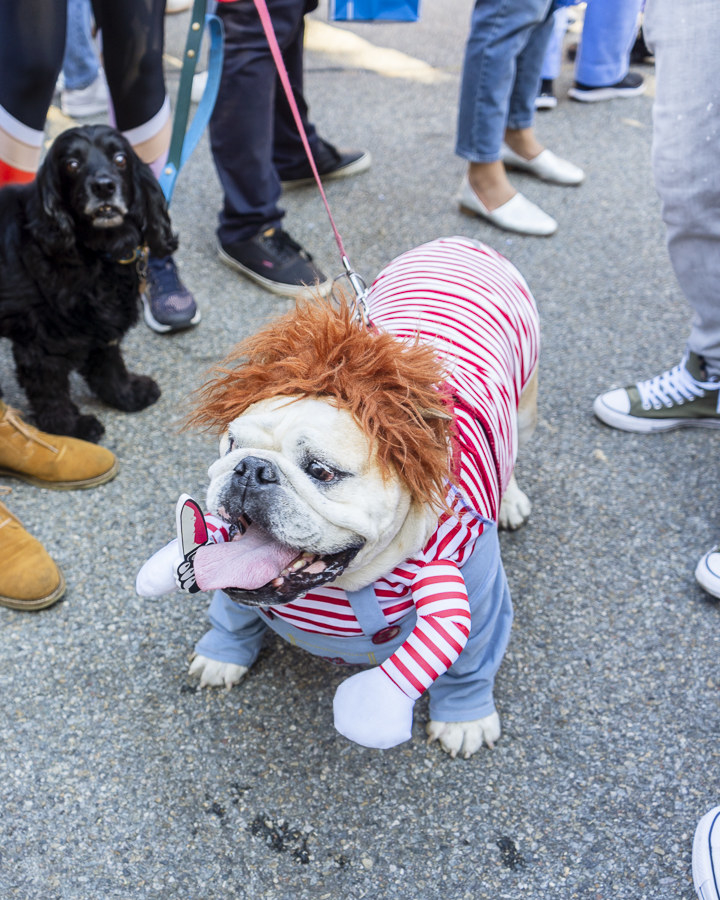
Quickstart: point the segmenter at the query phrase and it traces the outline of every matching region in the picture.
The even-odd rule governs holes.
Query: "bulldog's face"
[[[244,563],[236,571],[248,568],[271,576],[259,586],[249,576],[245,584],[226,584],[229,595],[248,605],[270,605],[288,602],[312,587],[330,581],[354,590],[375,580],[424,545],[438,514],[414,503],[406,486],[393,472],[384,478],[367,437],[349,413],[321,399],[278,397],[253,404],[231,424],[220,442],[220,457],[209,469],[210,482],[207,498],[208,508],[236,527],[240,548],[245,541],[248,548]]]

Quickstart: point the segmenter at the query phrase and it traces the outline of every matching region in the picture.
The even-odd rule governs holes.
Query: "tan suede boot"
[[[108,450],[92,443],[73,438],[47,434],[25,423],[17,412],[0,401],[0,475],[11,476],[41,487],[57,489],[80,489],[93,487],[111,480],[118,473],[118,464],[113,454]]]
[[[0,557],[2,561],[0,568],[0,605],[17,610],[39,610],[54,604],[65,592],[65,580],[62,573],[40,543],[27,532],[16,517],[0,502]]]

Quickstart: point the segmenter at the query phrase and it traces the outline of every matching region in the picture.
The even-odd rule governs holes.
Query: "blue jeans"
[[[590,0],[586,8],[582,35],[575,67],[575,79],[578,83],[594,87],[610,86],[623,79],[628,72],[630,52],[637,34],[638,16],[643,0]]]
[[[553,11],[553,27],[551,37],[548,43],[541,72],[541,79],[554,80],[559,76],[562,64],[562,55],[564,38],[568,28],[569,20],[569,14],[566,7],[559,7]]]
[[[97,79],[99,68],[99,60],[91,37],[92,19],[90,0],[67,0],[67,27],[65,51],[62,68],[65,80],[66,90],[78,90],[86,88]]]
[[[720,375],[720,165],[720,22],[717,0],[685,0],[681,5],[674,0],[648,0],[643,23],[643,32],[649,47],[654,51],[656,68],[656,96],[653,111],[653,173],[662,204],[662,216],[667,228],[668,251],[679,285],[694,313],[688,348],[706,359],[709,375]]]
[[[485,163],[500,160],[502,143],[506,128],[520,129],[532,126],[535,110],[534,102],[539,88],[541,71],[546,48],[553,29],[552,0],[476,0],[471,19],[471,26],[465,52],[459,104],[456,154],[470,162]]]

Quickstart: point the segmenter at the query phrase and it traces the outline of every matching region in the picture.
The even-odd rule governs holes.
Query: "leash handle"
[[[190,26],[184,54],[168,158],[159,179],[166,201],[169,205],[180,170],[194,150],[212,114],[220,83],[223,57],[223,24],[217,16],[205,14],[207,0],[194,0]],[[208,61],[208,81],[204,92],[189,128],[187,128],[193,79],[203,35],[203,22],[208,31],[210,41]]]

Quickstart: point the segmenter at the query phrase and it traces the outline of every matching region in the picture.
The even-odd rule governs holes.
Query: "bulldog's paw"
[[[531,502],[525,493],[519,488],[513,474],[502,498],[498,520],[499,527],[508,530],[515,530],[522,526],[529,518],[531,511]]]
[[[444,722],[431,720],[426,726],[426,730],[429,737],[429,743],[438,740],[442,749],[450,754],[454,758],[459,754],[467,759],[480,749],[485,742],[491,749],[501,735],[500,717],[495,711],[491,715],[479,719],[465,722]]]
[[[221,662],[207,658],[201,655],[195,655],[191,663],[188,674],[200,678],[200,687],[210,686],[231,688],[241,680],[248,671],[248,667],[230,663]]]

